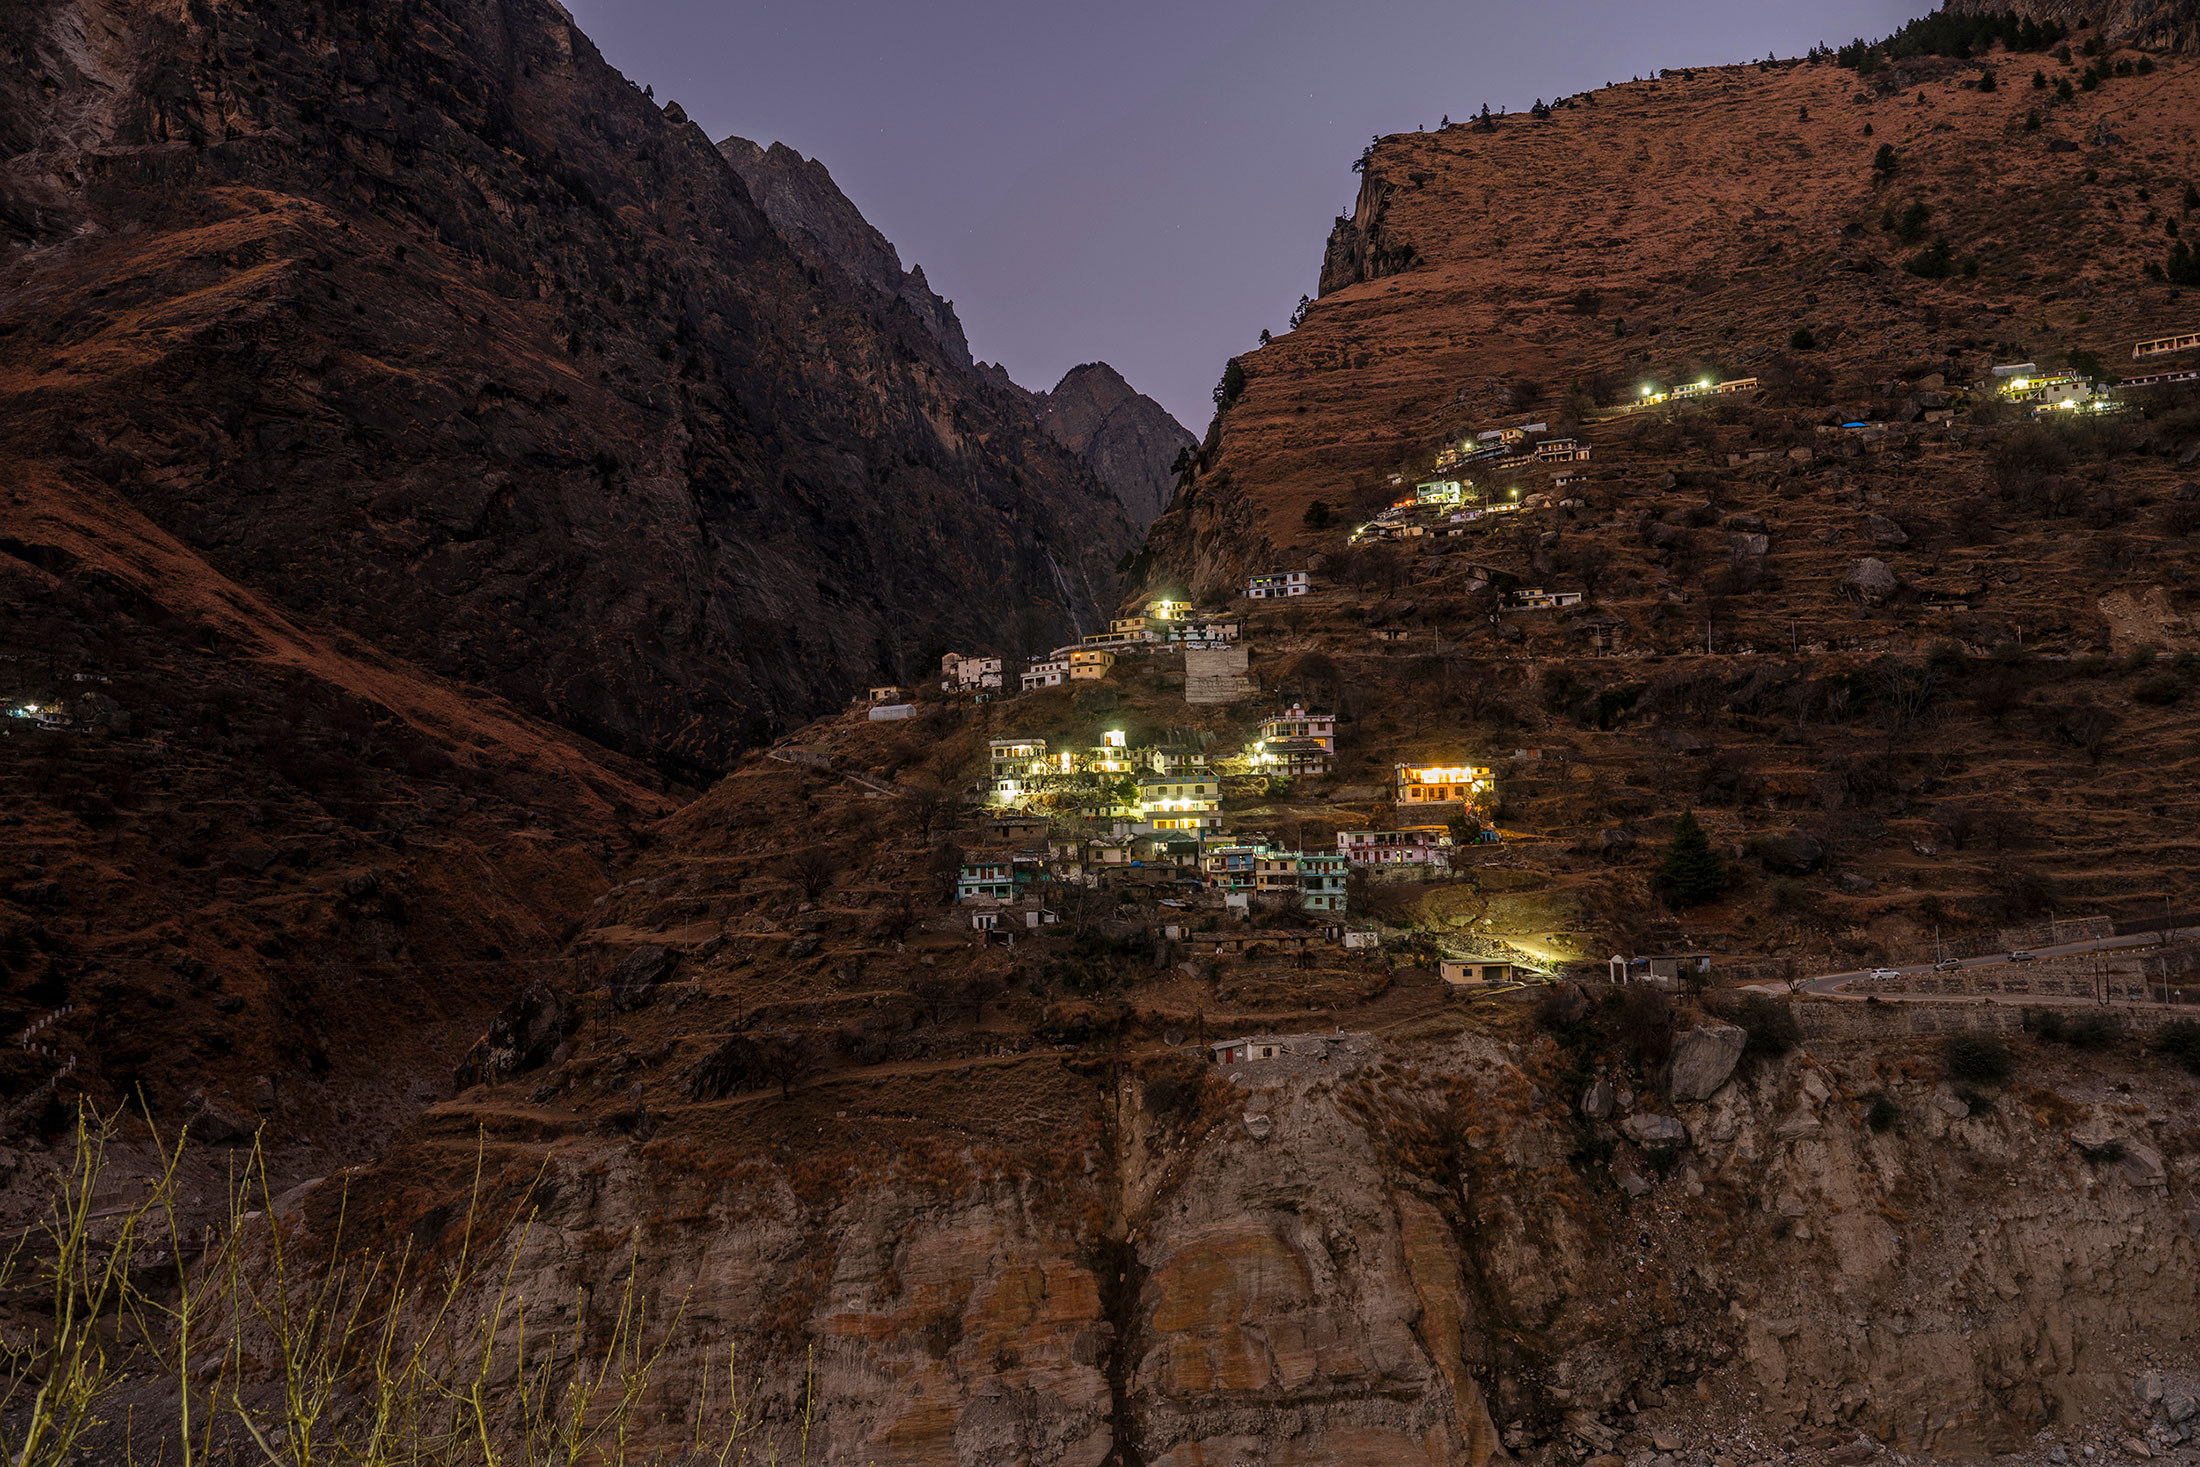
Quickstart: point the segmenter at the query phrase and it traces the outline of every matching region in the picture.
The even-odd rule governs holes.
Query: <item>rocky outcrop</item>
[[[1747,1043],[1747,1033],[1738,1026],[1713,1021],[1691,1027],[1674,1040],[1668,1064],[1668,1088],[1675,1102],[1708,1100],[1731,1077]]]
[[[904,270],[897,250],[841,191],[821,159],[804,159],[797,151],[775,141],[768,149],[735,135],[718,142],[718,151],[739,175],[782,239],[807,262],[839,269],[880,296],[908,308],[952,359],[966,369],[974,366],[965,334],[951,304],[931,290],[920,265]]]
[[[240,9],[32,0],[0,14],[0,128],[0,226],[19,247],[0,353],[0,460],[47,469],[83,502],[110,492],[225,578],[316,624],[512,702],[686,780],[707,777],[770,727],[838,705],[853,684],[911,678],[926,647],[1065,637],[1097,621],[1132,533],[1113,497],[1014,400],[981,379],[912,274],[886,311],[871,284],[805,263],[701,131],[618,76],[553,0],[437,0],[376,14],[279,0]]]
[[[2113,44],[2189,52],[2200,51],[2200,4],[2193,0],[2070,0],[1949,0],[1945,8],[1955,13],[1994,14],[2014,12],[2023,17],[2061,23],[2076,37],[2092,32]]]
[[[1176,463],[1198,441],[1156,401],[1138,392],[1106,363],[1090,363],[1071,369],[1050,393],[1035,394],[1036,410],[1043,428],[1085,463],[1117,497],[1131,523],[1141,531],[1166,509],[1177,485]]]

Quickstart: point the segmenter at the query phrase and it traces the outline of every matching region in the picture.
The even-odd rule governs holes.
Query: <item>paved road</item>
[[[1973,1003],[1988,1002],[2028,1005],[2094,1005],[2100,1001],[2089,995],[1999,995],[1966,993],[1962,994],[1880,994],[1883,1002]],[[2029,950],[2041,959],[2158,945],[2200,929],[2184,928],[2162,933],[2133,934],[2045,946]],[[1848,985],[1870,976],[1870,969],[1822,975],[1802,983],[1800,991],[1821,996],[1860,1002],[1867,996],[1846,992]],[[1958,969],[2011,965],[2006,953],[1955,960]],[[1938,971],[1933,964],[1914,964],[1893,969],[1905,975],[1932,975]]]

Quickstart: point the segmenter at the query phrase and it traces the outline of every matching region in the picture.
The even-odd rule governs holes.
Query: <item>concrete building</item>
[[[1302,571],[1288,571],[1254,576],[1248,580],[1246,592],[1247,599],[1270,599],[1303,595],[1311,590],[1309,573]]]

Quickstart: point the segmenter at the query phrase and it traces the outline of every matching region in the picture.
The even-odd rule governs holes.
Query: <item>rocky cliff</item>
[[[2159,48],[2187,52],[2200,51],[2200,5],[2191,0],[2111,0],[2107,3],[2081,3],[2077,0],[1949,0],[1944,8],[1951,13],[1978,15],[2016,14],[2030,18],[2061,23],[2080,44],[2090,35],[2110,44]]]
[[[1176,463],[1198,441],[1156,401],[1135,391],[1113,368],[1102,362],[1073,367],[1051,392],[1034,394],[1039,421],[1049,434],[1080,458],[1117,497],[1133,524],[1142,530],[1166,508],[1177,486]]]
[[[776,142],[768,150],[735,136],[718,144],[790,248],[814,267],[845,272],[887,302],[906,307],[962,366],[972,366],[968,345],[952,305],[931,292],[919,266],[904,273],[896,250],[840,191],[823,164]],[[978,376],[996,391],[1029,407],[1047,433],[1077,457],[1115,496],[1134,529],[1141,531],[1165,508],[1176,487],[1175,460],[1195,440],[1157,402],[1137,392],[1107,363],[1074,367],[1051,392],[1031,392],[1016,385],[1000,367],[984,364]]]
[[[911,675],[928,644],[997,642],[1026,622],[1057,638],[1098,616],[1131,533],[1112,497],[915,313],[881,313],[871,289],[804,267],[725,159],[676,110],[662,111],[608,67],[556,4],[446,0],[363,16],[283,3],[235,10],[44,0],[7,11],[0,216],[18,245],[0,303],[0,455],[114,492],[225,575],[282,605],[680,774],[714,771],[750,730],[837,704],[853,684]]]
[[[878,295],[908,307],[954,362],[967,369],[973,365],[968,344],[951,303],[932,292],[920,265],[904,271],[897,250],[842,193],[821,160],[805,159],[796,151],[776,141],[767,149],[737,136],[720,141],[718,151],[744,180],[750,194],[791,249],[812,265],[828,265],[846,272]]]

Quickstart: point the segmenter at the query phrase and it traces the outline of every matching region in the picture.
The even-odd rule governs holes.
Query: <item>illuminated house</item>
[[[1426,826],[1395,830],[1342,830],[1338,832],[1339,851],[1353,865],[1447,865],[1453,843],[1447,826]]]
[[[1318,741],[1325,750],[1333,753],[1335,749],[1335,716],[1327,713],[1309,713],[1302,704],[1293,704],[1284,711],[1264,721],[1261,728],[1263,742],[1284,739],[1309,739]]]
[[[1399,804],[1484,803],[1495,795],[1494,772],[1485,766],[1442,766],[1420,767],[1400,764],[1395,767],[1396,798]]]
[[[1188,616],[1192,609],[1192,604],[1188,601],[1157,598],[1146,603],[1142,609],[1144,616],[1150,620],[1160,622],[1180,620]]]
[[[1178,774],[1150,774],[1138,781],[1138,812],[1140,821],[1152,830],[1175,830],[1196,831],[1219,828],[1220,780],[1210,771],[1190,769]]]
[[[1104,648],[1144,650],[1159,638],[1160,632],[1145,616],[1112,619],[1110,630],[1085,635],[1080,643],[1087,648]]]
[[[1085,761],[1085,770],[1090,773],[1120,776],[1131,773],[1136,766],[1133,756],[1126,746],[1126,734],[1120,730],[1110,730],[1103,733],[1101,743],[1092,750]]]
[[[1033,761],[1044,757],[1047,751],[1047,742],[1043,739],[1020,737],[1009,737],[991,740],[989,746],[992,774],[996,777],[1010,773],[1023,773]]]
[[[1021,674],[1022,689],[1028,692],[1044,687],[1060,686],[1069,678],[1071,667],[1069,652],[1064,650],[1033,660],[1029,668]]]
[[[952,692],[985,689],[997,690],[1004,686],[1004,661],[998,657],[970,656],[949,652],[942,657],[942,691]]]
[[[1467,486],[1459,480],[1437,479],[1416,484],[1413,499],[1407,503],[1417,506],[1455,506],[1465,502]]]
[[[1069,652],[1069,677],[1074,680],[1097,680],[1105,678],[1115,662],[1115,655],[1111,652],[1095,648],[1081,647]]]
[[[2084,400],[2092,395],[2092,385],[2077,372],[2067,371],[2041,373],[2036,371],[2011,376],[2002,389],[2002,395],[2012,401],[2055,402]]]
[[[1349,873],[1349,859],[1341,854],[1309,852],[1298,856],[1300,908],[1310,911],[1341,913],[1347,910],[1346,886]]]
[[[1247,583],[1246,596],[1250,599],[1270,599],[1304,595],[1310,591],[1310,577],[1306,571],[1291,571],[1252,576]]]
[[[906,690],[898,686],[873,686],[868,691],[868,702],[874,706],[904,703],[907,697]]]
[[[1534,457],[1539,463],[1566,463],[1589,460],[1591,456],[1591,446],[1569,438],[1549,440],[1538,445],[1534,452]]]

